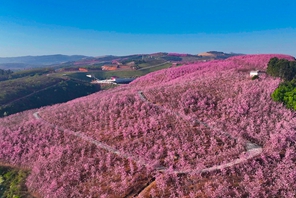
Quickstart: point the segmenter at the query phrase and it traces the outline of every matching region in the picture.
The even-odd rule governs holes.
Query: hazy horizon
[[[9,58],[26,57],[30,57],[53,56],[61,55],[64,56],[81,56],[92,57],[96,57],[113,56],[126,56],[140,54],[145,54],[162,53],[175,53],[173,52],[162,52],[158,51],[160,52],[145,53],[141,53],[127,54],[122,54],[118,55],[114,54],[110,54],[95,56],[90,56],[82,54],[50,54],[32,55],[24,55],[18,56],[0,57],[1,58]],[[195,53],[194,54],[183,52],[186,54],[194,55],[198,55],[198,54],[212,51],[221,52],[223,51],[211,50],[210,51],[206,51]],[[238,54],[247,55],[247,54],[236,52],[224,52],[222,53],[231,54]]]

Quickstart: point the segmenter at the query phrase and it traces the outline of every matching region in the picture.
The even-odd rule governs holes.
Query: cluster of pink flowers
[[[123,197],[140,188],[153,177],[156,181],[156,186],[149,191],[151,196],[176,197],[188,196],[193,197],[219,197],[223,196],[242,197],[294,197],[296,194],[295,139],[296,118],[295,113],[272,101],[270,95],[279,84],[280,80],[265,75],[254,81],[249,78],[249,71],[254,69],[265,70],[270,57],[277,57],[292,60],[293,57],[282,55],[248,55],[233,57],[225,60],[204,62],[158,71],[137,79],[130,84],[118,87],[112,90],[97,93],[65,103],[39,109],[41,120],[36,120],[32,114],[38,110],[29,111],[0,119],[0,162],[28,168],[32,170],[27,182],[29,189],[37,192],[45,197],[117,197]],[[263,148],[262,154],[243,163],[210,173],[194,174],[199,170],[236,159],[245,151],[245,145],[239,138],[255,143]],[[140,165],[131,159],[109,152],[71,134],[76,132],[84,134],[92,139],[103,143],[119,151],[142,159],[146,164]],[[176,175],[174,170],[192,170],[192,174]],[[158,167],[166,168],[167,172],[157,172]],[[206,123],[212,128],[194,122],[196,120]],[[141,98],[140,91],[145,98]]]

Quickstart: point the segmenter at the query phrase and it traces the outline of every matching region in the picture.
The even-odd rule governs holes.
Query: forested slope
[[[64,102],[96,92],[100,90],[100,86],[91,84],[80,80],[70,79],[64,76],[55,73],[55,70],[51,68],[37,68],[33,69],[30,69],[13,72],[9,70],[0,70],[0,117],[9,115],[31,109],[54,104]]]

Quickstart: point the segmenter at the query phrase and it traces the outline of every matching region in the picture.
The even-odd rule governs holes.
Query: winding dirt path
[[[154,169],[154,170],[165,173],[168,172],[178,174],[186,174],[188,173],[193,174],[197,174],[205,172],[211,172],[216,170],[220,170],[225,168],[234,166],[234,165],[242,163],[259,155],[262,153],[263,148],[254,143],[244,140],[245,144],[246,152],[241,153],[241,156],[237,159],[231,161],[227,163],[224,163],[220,165],[215,165],[211,167],[202,169],[174,170],[170,170],[166,167],[160,166],[155,167],[146,161],[130,154],[125,153],[110,146],[102,142],[96,140],[86,135],[81,132],[76,132],[53,124],[48,122],[40,117],[39,112],[33,113],[34,118],[41,121],[46,124],[56,128],[59,130],[80,138],[85,141],[93,144],[109,152],[117,155],[126,159],[132,160],[139,165]],[[154,104],[148,101],[142,91],[138,92],[140,98],[145,102],[149,103],[151,105],[156,106],[181,118],[187,121],[190,119],[186,116],[173,111]],[[219,131],[219,130],[199,120],[194,121],[202,124],[208,128],[212,130]],[[223,131],[220,131],[220,133],[234,139],[238,139]]]
[[[141,159],[134,156],[120,151],[102,142],[96,140],[88,136],[87,136],[81,132],[75,132],[71,130],[63,128],[64,127],[58,126],[48,122],[40,117],[39,112],[36,112],[32,114],[36,119],[41,121],[45,124],[49,125],[54,128],[56,128],[61,131],[72,135],[80,138],[85,141],[93,144],[109,152],[117,155],[124,158],[133,160],[134,161],[139,165],[143,165],[147,167],[151,167],[151,165],[147,162]]]
[[[244,139],[240,137],[233,137],[228,133],[211,126],[201,120],[195,119],[192,124],[196,123],[201,124],[210,129],[221,134],[233,139],[239,139],[243,141],[241,142],[245,142],[245,146],[246,152],[241,153],[241,154],[240,158],[234,160],[227,163],[224,163],[220,165],[215,165],[211,167],[199,170],[198,169],[194,170],[195,169],[183,170],[174,170],[173,172],[179,174],[177,173],[181,174],[190,173],[190,174],[206,172],[211,172],[216,170],[220,170],[225,168],[234,166],[234,165],[242,163],[261,154],[263,150],[263,148],[256,144]],[[139,91],[138,94],[141,100],[152,105],[162,109],[163,110],[178,117],[184,119],[182,120],[190,121],[191,119],[189,116],[183,115],[179,113],[172,110],[167,109],[161,106],[151,103],[143,93],[142,91]],[[159,171],[164,172],[168,169],[159,169]]]

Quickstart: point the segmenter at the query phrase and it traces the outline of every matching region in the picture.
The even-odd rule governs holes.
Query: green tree
[[[270,59],[269,64],[268,62],[267,72],[269,75],[277,77],[281,77],[283,80],[287,81],[291,81],[296,75],[296,62],[294,61],[289,61],[285,59],[279,59],[275,57],[275,58]]]
[[[280,85],[272,94],[272,99],[275,101],[281,102],[288,108],[290,108],[296,110],[296,79],[291,80],[293,81],[288,81],[280,84]]]

